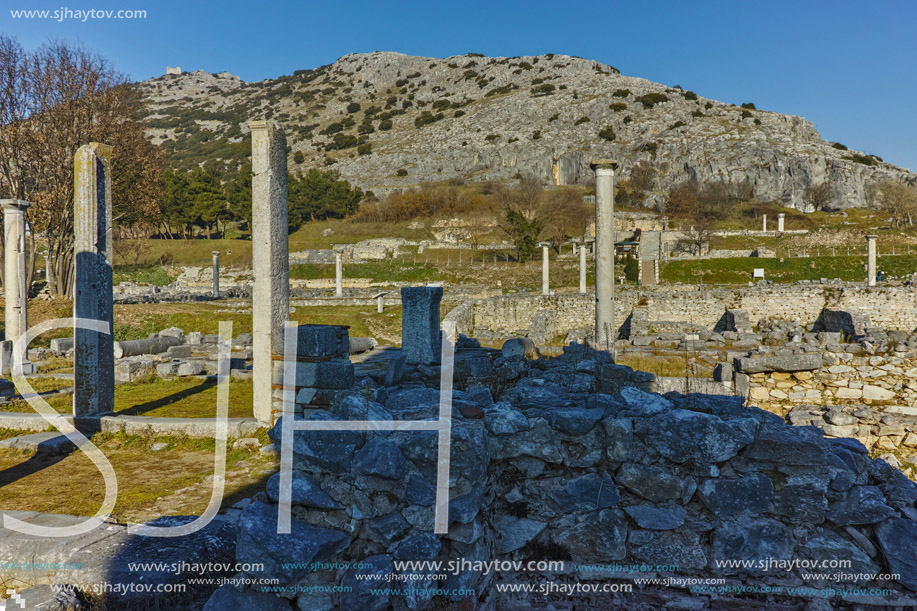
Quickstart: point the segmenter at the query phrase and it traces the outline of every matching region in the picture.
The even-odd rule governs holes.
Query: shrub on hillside
[[[669,100],[667,96],[661,93],[648,93],[636,98],[636,101],[640,102],[646,109],[652,108],[654,105],[665,102]]]

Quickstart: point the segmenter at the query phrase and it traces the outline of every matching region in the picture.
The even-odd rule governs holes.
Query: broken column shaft
[[[587,274],[586,271],[586,251],[585,244],[581,244],[579,250],[579,292],[585,295],[587,286],[586,279]]]
[[[877,235],[866,235],[867,245],[867,286],[871,287],[876,285],[877,265]]]
[[[614,317],[614,198],[614,172],[618,165],[616,161],[608,159],[597,159],[592,162],[591,167],[595,172],[596,180],[596,240],[595,244],[596,308],[595,320],[596,324],[594,342],[597,349],[609,351],[614,358],[614,344],[616,336]]]
[[[73,404],[75,417],[112,412],[114,407],[114,363],[112,330],[113,312],[112,279],[112,205],[110,164],[112,147],[97,143],[80,146],[75,155],[74,182],[74,227],[75,233],[74,256],[75,266],[74,317],[106,322],[108,333],[79,328],[74,328],[74,397]]]
[[[25,244],[25,213],[31,205],[29,201],[6,199],[0,201],[3,210],[4,230],[4,286],[5,308],[5,330],[6,340],[18,343],[22,334],[28,329],[27,314],[28,290],[26,273]],[[31,373],[32,365],[27,359],[22,364],[23,373]],[[12,355],[18,354],[14,348]]]
[[[253,170],[252,193],[252,240],[254,285],[253,290],[253,415],[260,423],[271,425],[274,420],[272,400],[272,357],[283,353],[284,325],[289,316],[288,208],[286,142],[283,130],[274,123],[267,121],[253,121],[249,124],[252,134],[252,162]]]
[[[220,287],[219,278],[220,270],[219,261],[220,251],[212,251],[212,298],[216,299],[220,299]]]

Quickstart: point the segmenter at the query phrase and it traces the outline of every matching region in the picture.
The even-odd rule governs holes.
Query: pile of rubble
[[[774,594],[748,594],[758,605],[786,599],[788,588],[832,586],[835,603],[917,605],[917,486],[885,461],[870,459],[865,446],[852,439],[826,439],[818,428],[793,426],[772,413],[744,405],[741,398],[647,393],[648,379],[582,346],[568,346],[558,359],[534,359],[524,344],[516,343],[503,352],[469,347],[478,376],[456,376],[459,385],[452,395],[448,533],[433,534],[437,469],[441,458],[435,431],[296,431],[293,436],[292,536],[277,534],[279,475],[273,477],[240,517],[237,561],[264,564],[245,577],[280,580],[271,604],[278,609],[427,609],[442,604],[432,599],[437,590],[446,601],[469,599],[504,609],[512,596],[496,592],[495,583],[517,580],[521,574],[487,572],[473,566],[475,560],[559,560],[564,568],[523,574],[533,583],[624,582],[653,577],[722,578],[732,592],[768,586]],[[387,386],[367,377],[325,409],[303,414],[307,420],[436,420],[441,396],[436,368],[406,366],[402,382]],[[224,585],[212,598],[207,609],[267,604],[261,593]],[[823,582],[806,576],[790,560],[852,562],[838,580]],[[447,574],[435,575],[400,564],[404,560],[464,561]],[[693,594],[695,608],[706,608],[730,594]],[[843,585],[889,588],[883,596],[842,590]],[[897,573],[895,581],[873,580],[881,573]],[[269,433],[279,443],[283,421]],[[615,572],[614,566],[640,566],[632,571]],[[460,343],[456,360],[466,360]]]

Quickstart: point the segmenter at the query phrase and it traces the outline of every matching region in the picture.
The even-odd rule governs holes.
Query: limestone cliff
[[[620,74],[616,69],[598,62],[562,55],[492,58],[471,54],[441,59],[377,52],[344,56],[335,63],[272,80],[246,83],[227,73],[212,75],[201,71],[161,77],[138,84],[150,104],[150,135],[172,151],[176,164],[187,167],[211,158],[237,164],[249,151],[246,121],[263,117],[277,121],[287,130],[291,171],[333,165],[349,180],[377,194],[427,181],[455,178],[475,180],[506,179],[533,174],[546,184],[584,184],[592,178],[587,164],[592,157],[613,157],[621,160],[621,176],[627,177],[637,163],[652,163],[658,172],[652,190],[658,193],[689,177],[705,180],[750,181],[756,197],[805,210],[805,188],[829,180],[832,207],[865,206],[872,183],[886,178],[917,183],[917,174],[822,139],[811,123],[800,117],[724,104],[687,91]]]

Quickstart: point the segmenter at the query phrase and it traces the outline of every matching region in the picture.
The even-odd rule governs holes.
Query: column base
[[[27,361],[22,364],[22,375],[30,375],[36,373],[37,369],[35,363]]]

